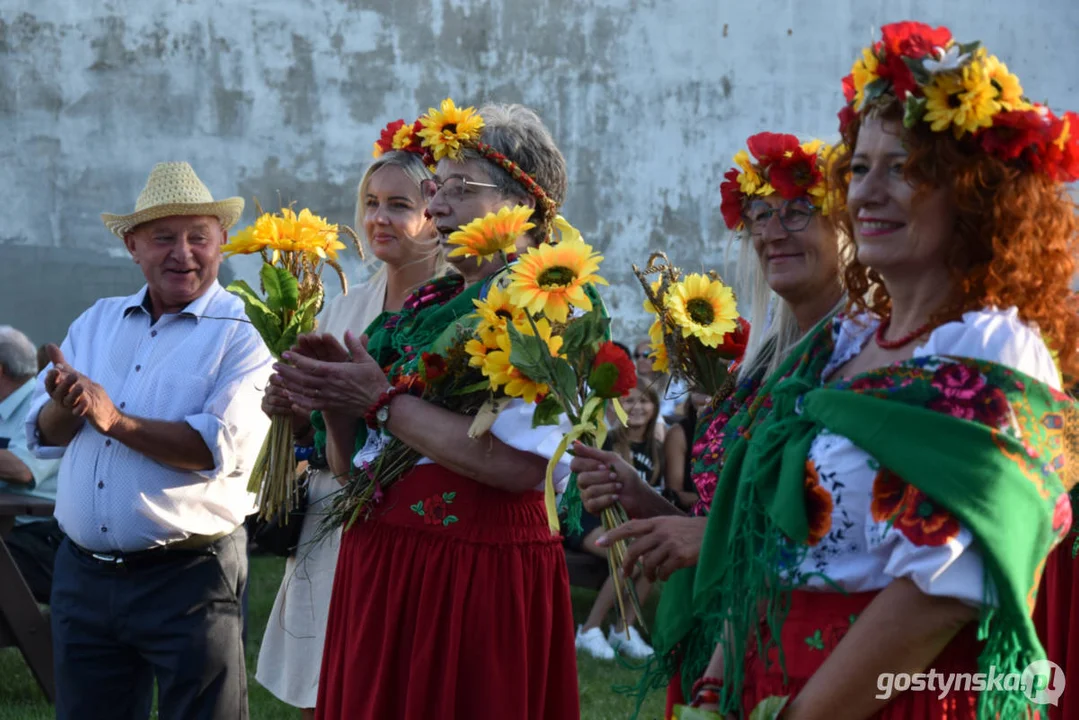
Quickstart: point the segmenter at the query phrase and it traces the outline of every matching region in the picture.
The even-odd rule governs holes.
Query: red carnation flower
[[[788,151],[772,162],[768,172],[768,180],[776,191],[785,199],[789,200],[805,196],[809,188],[822,181],[822,174],[817,164],[816,155],[807,154],[801,147],[796,144],[794,148]]]
[[[856,90],[852,74],[848,74],[842,81],[843,94],[845,99],[848,104],[854,101],[856,94]]]
[[[977,136],[983,150],[988,153],[1006,162],[1019,159],[1026,151],[1046,143],[1049,124],[1039,113],[1033,110],[1003,112],[994,116],[992,127],[985,129]]]
[[[800,149],[800,143],[795,135],[763,132],[750,137],[747,142],[747,147],[761,165],[768,165],[782,159],[787,153]]]
[[[895,97],[902,102],[906,99],[908,95],[917,89],[917,83],[910,68],[906,64],[901,55],[888,53],[877,68],[877,73],[881,79],[891,83]]]
[[[1042,171],[1055,181],[1063,183],[1073,182],[1079,179],[1079,114],[1068,112],[1061,119],[1050,114],[1050,128],[1047,135],[1047,141],[1043,147],[1040,156],[1035,162]],[[1065,131],[1068,135],[1062,144],[1060,139]]]
[[[721,199],[721,212],[728,229],[736,230],[742,222],[743,196],[738,179],[739,169],[733,168],[725,174],[725,181],[720,185]]]
[[[945,27],[933,28],[925,23],[906,21],[882,26],[882,36],[883,46],[889,55],[897,55],[909,57],[913,59],[920,59],[927,56],[937,47],[944,48],[952,38],[951,32]]]
[[[382,152],[391,152],[393,149],[393,140],[395,133],[405,125],[404,119],[399,119],[388,124],[382,131],[379,139],[377,143]]]
[[[852,105],[848,104],[843,107],[838,113],[839,127],[841,133],[845,132],[850,123],[855,119],[856,115],[855,111]]]
[[[616,398],[626,396],[637,384],[637,379],[635,366],[632,360],[625,351],[613,342],[605,342],[598,348],[588,380],[589,385],[598,397],[609,398]]]
[[[750,327],[750,323],[743,318],[737,318],[737,328],[724,336],[722,344],[718,345],[717,352],[722,357],[739,362],[744,354],[749,337]]]
[[[421,357],[425,380],[428,382],[432,382],[443,376],[447,371],[447,366],[446,359],[442,356],[435,353],[423,352]]]

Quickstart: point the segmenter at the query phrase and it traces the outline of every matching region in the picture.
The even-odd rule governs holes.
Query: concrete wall
[[[0,233],[0,321],[20,325],[38,342],[59,339],[69,321],[97,295],[133,291],[142,279],[98,218],[100,211],[129,212],[154,161],[189,159],[215,194],[299,201],[342,223],[352,219],[355,189],[378,131],[389,119],[413,117],[448,94],[468,104],[491,100],[521,102],[539,109],[566,153],[572,184],[564,212],[605,254],[611,306],[623,337],[644,330],[640,293],[628,270],[652,249],[664,249],[687,268],[716,267],[724,237],[717,188],[731,156],[749,134],[763,129],[820,134],[835,133],[840,78],[881,23],[910,18],[949,24],[961,39],[981,38],[1017,72],[1030,96],[1078,110],[1079,4],[1074,0],[953,0],[947,3],[909,0],[763,0],[751,4],[716,0],[165,0],[5,0],[0,7],[0,191],[5,201]],[[252,262],[230,261],[229,272],[250,278]]]

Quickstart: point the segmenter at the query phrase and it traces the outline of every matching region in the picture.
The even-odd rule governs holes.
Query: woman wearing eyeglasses
[[[704,410],[693,438],[691,476],[700,498],[689,515],[643,486],[632,469],[615,455],[578,446],[571,467],[576,473],[585,509],[595,514],[619,499],[633,520],[599,539],[602,547],[618,539],[632,539],[624,565],[628,573],[640,562],[648,578],[670,579],[662,594],[653,639],[658,657],[667,657],[686,630],[682,624],[693,617],[689,609],[693,569],[701,550],[708,512],[724,460],[725,448],[743,427],[743,420],[768,409],[767,397],[757,402],[758,389],[802,336],[836,310],[844,296],[839,274],[841,239],[831,218],[825,170],[830,150],[819,141],[802,143],[794,135],[759,133],[747,139],[748,150],[737,153],[721,187],[721,212],[737,246],[740,285],[748,301],[751,330],[746,353],[737,373],[737,383],[728,396],[714,398],[711,409]],[[678,677],[669,685],[668,710],[683,697]]]
[[[401,382],[413,375],[442,332],[472,314],[502,269],[501,262],[450,257],[457,272],[420,288],[397,314],[375,319],[366,345],[349,337],[350,356],[326,342],[329,363],[296,358],[296,367],[282,369],[296,404],[324,411],[330,468],[341,477],[366,472],[386,434],[403,442],[423,457],[343,534],[330,609],[316,717],[357,720],[506,717],[547,720],[579,717],[573,625],[567,570],[559,538],[550,532],[541,490],[548,460],[569,425],[532,428],[532,407],[518,400],[502,411],[487,434],[469,437],[474,419],[409,394]],[[423,183],[429,213],[443,245],[460,226],[505,207],[529,206],[535,227],[521,242],[522,248],[545,241],[566,187],[566,165],[548,130],[534,112],[519,106],[489,105],[476,112],[446,102],[421,120],[420,136],[437,161],[434,179]],[[342,390],[331,400],[311,395],[311,379],[319,377],[339,378],[330,385]],[[556,485],[568,478],[568,461],[556,466]],[[363,449],[355,451],[365,421]]]
[[[1079,179],[1079,114],[1056,114],[1024,97],[1018,78],[978,43],[959,43],[946,28],[908,22],[884,25],[881,39],[860,53],[843,85],[848,103],[840,114],[844,143],[832,168],[843,209],[836,217],[853,239],[857,254],[843,271],[850,304],[841,317],[812,331],[766,383],[773,410],[731,445],[714,497],[693,588],[693,613],[704,621],[684,638],[687,675],[705,646],[718,642],[718,651],[697,685],[705,704],[742,718],[765,703],[785,703],[783,718],[961,720],[1034,717],[1034,705],[1056,700],[1066,683],[1059,668],[1050,668],[1031,617],[1049,552],[1070,529],[1072,511],[1066,489],[1074,480],[1075,403],[1060,388],[1079,371],[1079,299],[1071,288],[1079,226],[1066,183]],[[991,672],[994,682],[942,684]]]

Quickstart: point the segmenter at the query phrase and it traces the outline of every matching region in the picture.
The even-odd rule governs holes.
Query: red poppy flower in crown
[[[425,150],[430,153],[434,163],[446,158],[456,161],[464,160],[464,151],[471,150],[504,170],[548,211],[544,214],[552,224],[557,216],[557,204],[532,177],[506,156],[480,140],[484,123],[482,116],[472,107],[458,108],[452,99],[444,99],[439,108],[431,108],[418,121],[418,135]]]
[[[747,202],[756,197],[764,197],[776,194],[789,201],[804,198],[824,215],[829,213],[833,200],[827,188],[827,160],[832,154],[832,148],[816,138],[802,143],[795,135],[764,132],[751,136],[747,141],[748,150],[741,150],[732,158],[737,167],[728,171],[721,186],[721,209],[727,228],[741,231],[744,227],[744,210]]]
[[[995,56],[989,54],[979,42],[959,44],[946,27],[934,28],[919,22],[901,22],[882,26],[882,39],[863,50],[842,85],[847,104],[839,113],[841,131],[855,118],[877,107],[898,101],[904,110],[903,125],[909,129],[925,123],[934,132],[951,132],[959,142],[1025,169],[1043,173],[1058,183],[1079,180],[1079,115],[1069,111],[1059,118],[1045,106],[1026,99],[1018,78]]]
[[[422,144],[419,132],[423,129],[420,120],[407,124],[402,118],[389,123],[381,132],[378,140],[374,143],[372,156],[377,159],[386,153],[393,151],[400,151],[413,153],[419,155],[427,166],[434,166],[434,160],[431,154]]]

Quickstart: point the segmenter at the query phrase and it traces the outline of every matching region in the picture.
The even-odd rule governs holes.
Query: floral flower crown
[[[995,56],[989,55],[979,42],[957,44],[948,29],[915,22],[902,22],[882,26],[882,40],[865,49],[842,84],[847,104],[839,113],[841,129],[875,106],[898,100],[904,109],[903,125],[909,129],[926,122],[934,132],[952,131],[955,138],[1006,162],[1019,162],[1025,169],[1041,172],[1057,182],[1072,182],[1079,178],[1079,115],[1070,111],[1059,118],[1044,106],[1027,100],[1017,77]]]
[[[826,162],[831,153],[831,147],[816,139],[802,143],[795,135],[765,132],[752,135],[747,142],[748,152],[742,149],[732,159],[738,167],[730,169],[725,175],[725,180],[721,185],[721,209],[727,228],[740,231],[744,227],[743,216],[744,203],[753,196],[768,196],[777,193],[785,199],[807,198],[821,209],[822,214],[828,215],[832,201],[826,185]]]
[[[402,118],[389,123],[382,131],[378,140],[373,145],[373,158],[380,158],[383,154],[393,151],[400,151],[413,153],[419,155],[427,166],[434,166],[434,160],[430,153],[422,144],[419,134],[422,128],[420,121],[407,125]]]
[[[423,148],[430,152],[435,163],[446,157],[456,161],[461,159],[463,150],[471,149],[501,168],[526,189],[546,211],[546,217],[553,220],[557,213],[557,204],[533,178],[510,159],[479,139],[485,122],[473,107],[457,108],[451,98],[443,100],[439,109],[430,108],[427,114],[419,119],[416,133],[421,140]]]

